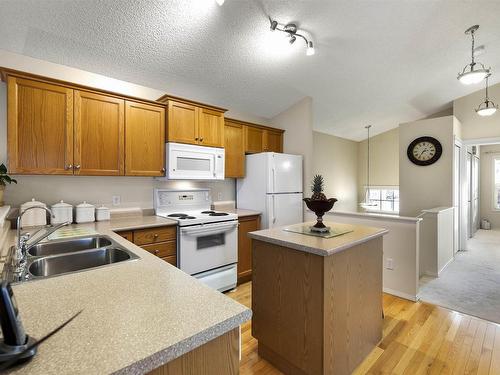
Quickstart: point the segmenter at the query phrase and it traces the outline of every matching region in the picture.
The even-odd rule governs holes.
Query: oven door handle
[[[214,234],[223,233],[228,231],[239,226],[238,222],[234,223],[221,224],[211,225],[204,225],[189,227],[185,227],[180,229],[181,233],[184,233],[189,235],[194,234],[204,234],[209,233]]]

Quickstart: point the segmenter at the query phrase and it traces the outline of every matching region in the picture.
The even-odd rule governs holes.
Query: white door
[[[267,195],[267,210],[268,216],[267,218],[268,228],[284,226],[303,222],[303,210],[302,193],[296,193],[294,194],[271,194]]]
[[[303,191],[302,166],[302,155],[294,155],[275,153],[270,153],[269,167],[268,193],[295,193]]]

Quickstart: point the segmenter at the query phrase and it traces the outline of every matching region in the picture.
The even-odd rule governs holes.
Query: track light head
[[[271,24],[270,26],[270,30],[272,31],[276,30],[277,26],[278,26],[278,22],[274,20],[270,20]]]

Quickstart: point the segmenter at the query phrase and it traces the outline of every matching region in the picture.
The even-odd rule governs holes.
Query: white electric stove
[[[211,287],[220,291],[225,291],[236,287],[237,275],[238,231],[238,218],[236,214],[210,210],[211,202],[210,189],[193,189],[187,190],[155,189],[154,194],[155,215],[175,220],[178,224],[177,259],[179,268],[185,272],[195,277]]]

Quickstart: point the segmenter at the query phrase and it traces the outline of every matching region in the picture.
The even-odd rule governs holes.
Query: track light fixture
[[[276,20],[269,18],[270,24],[270,30],[273,31],[277,30],[288,34],[289,38],[289,43],[292,44],[296,41],[297,37],[301,38],[305,41],[306,45],[306,56],[310,56],[315,54],[314,46],[312,41],[307,39],[305,36],[297,32],[297,25],[292,23],[284,25],[285,26],[280,26]]]
[[[491,74],[490,74],[486,76],[485,81],[486,82],[485,89],[485,98],[483,102],[479,105],[477,109],[475,109],[476,113],[481,116],[490,116],[494,114],[497,110],[498,109],[498,105],[493,102],[489,100],[488,93],[488,79]]]
[[[480,25],[475,25],[468,28],[465,32],[466,35],[471,35],[472,42],[471,55],[471,63],[467,65],[463,68],[462,72],[458,74],[457,79],[462,83],[466,85],[476,84],[482,81],[490,73],[490,68],[486,68],[482,63],[475,61],[475,35]],[[479,69],[475,66],[479,64],[480,65]]]
[[[218,5],[221,6],[224,4],[225,0],[215,0]]]

